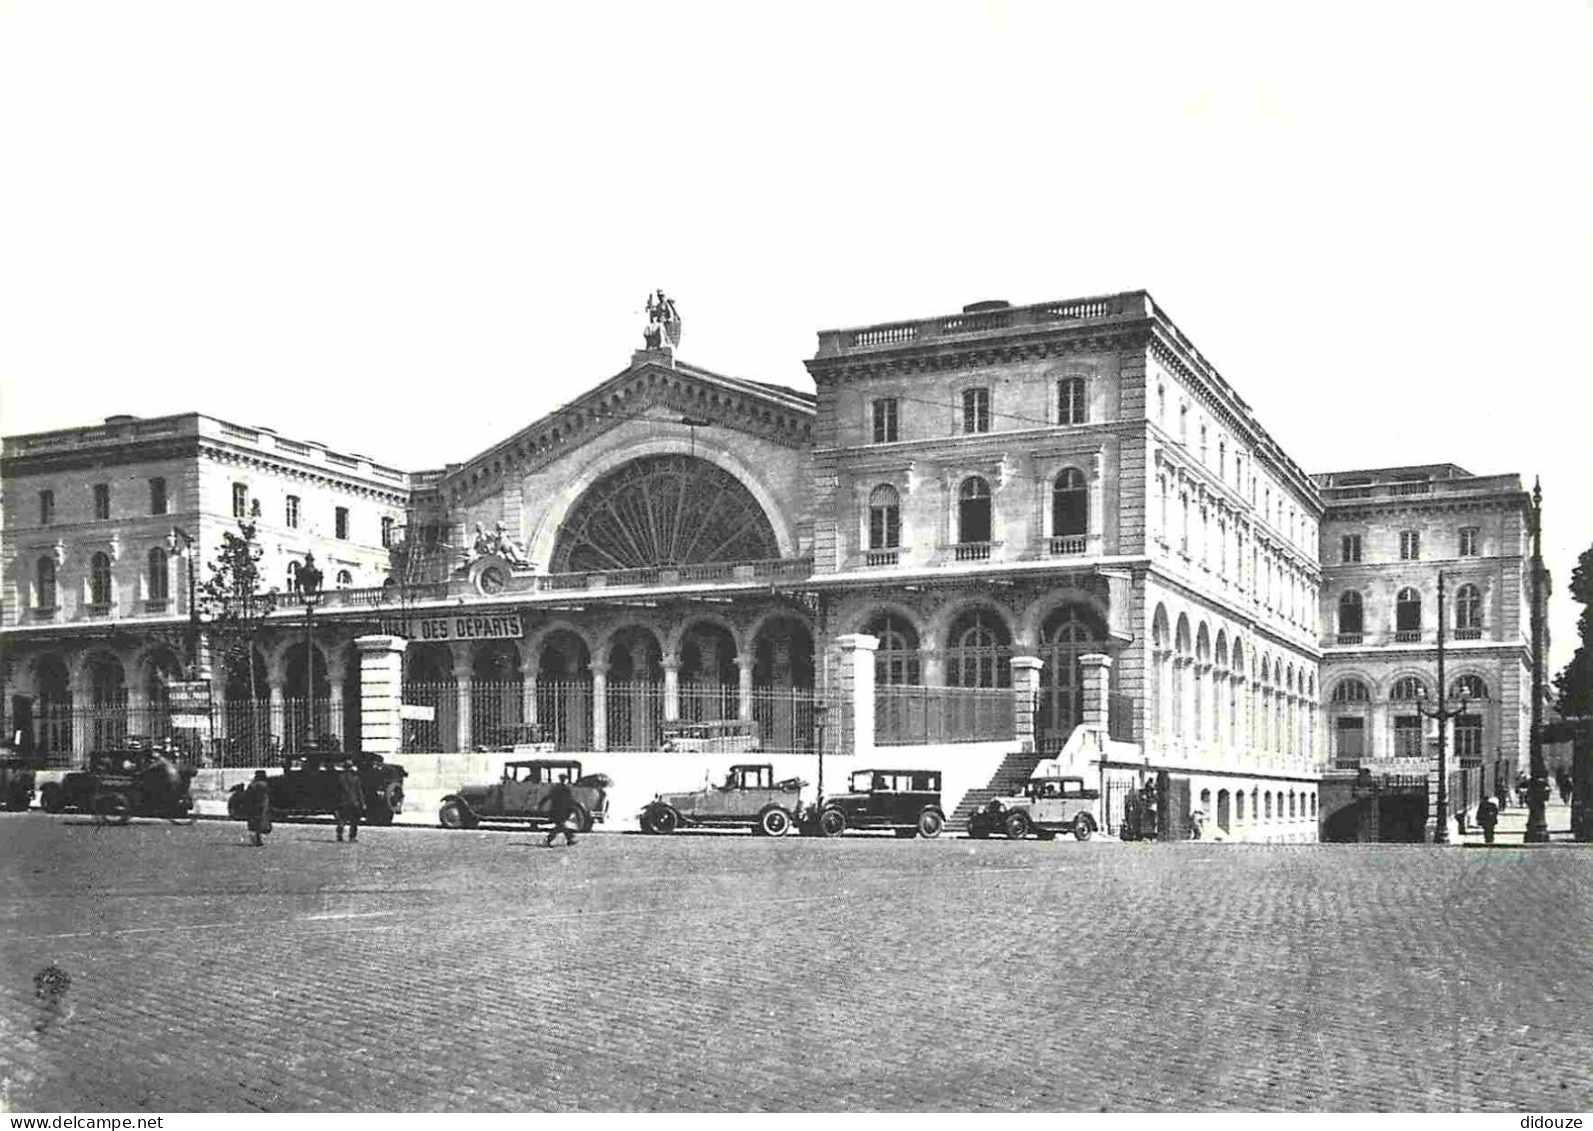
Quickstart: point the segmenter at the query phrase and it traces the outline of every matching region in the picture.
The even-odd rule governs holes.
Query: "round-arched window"
[[[1088,492],[1083,474],[1077,468],[1067,467],[1058,475],[1053,489],[1052,504],[1052,532],[1054,536],[1068,536],[1085,535],[1088,531]]]
[[[958,542],[963,543],[988,543],[991,539],[991,495],[988,483],[982,477],[970,476],[962,482],[959,489],[958,530]]]
[[[869,549],[875,550],[899,548],[900,543],[900,504],[899,495],[895,488],[886,483],[874,488],[869,497],[868,506],[869,523],[868,540]]]
[[[1335,703],[1358,702],[1366,702],[1370,700],[1370,693],[1367,684],[1358,678],[1344,678],[1335,686],[1331,701]]]

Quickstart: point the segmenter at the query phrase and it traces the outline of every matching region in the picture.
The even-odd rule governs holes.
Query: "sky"
[[[1564,594],[1577,554],[1593,542],[1588,8],[1574,0],[1488,3],[1042,3],[569,4],[0,1],[0,435],[92,423],[108,415],[200,411],[417,470],[463,460],[622,369],[640,343],[645,295],[662,286],[682,311],[681,358],[720,372],[805,389],[818,330],[946,313],[985,298],[1025,303],[1146,288],[1254,409],[1268,430],[1307,471],[1442,461],[1544,481],[1546,558],[1554,575],[1552,668],[1570,658],[1576,610]]]

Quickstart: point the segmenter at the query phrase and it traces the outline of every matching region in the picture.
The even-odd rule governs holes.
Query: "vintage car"
[[[110,823],[124,824],[133,816],[160,817],[189,824],[198,817],[189,788],[196,771],[191,767],[179,767],[161,752],[149,747],[130,746],[125,748],[90,753],[88,769],[65,772],[60,782],[46,782],[39,790],[40,807],[51,813],[72,811],[92,813]]]
[[[790,830],[800,809],[801,789],[807,784],[797,777],[775,782],[773,766],[766,764],[746,764],[731,766],[722,785],[709,784],[698,790],[679,793],[661,793],[641,812],[640,821],[643,832],[666,834],[688,827],[727,828],[751,828],[756,835],[783,836]]]
[[[11,748],[0,748],[0,806],[13,811],[29,809],[35,792],[35,773],[30,762],[20,757]]]
[[[756,752],[760,749],[756,721],[744,719],[723,719],[697,722],[674,722],[664,724],[661,731],[661,746],[665,752],[743,754]]]
[[[476,750],[484,752],[501,752],[525,755],[552,754],[555,749],[555,744],[546,727],[538,724],[505,724],[487,729],[484,741],[476,746]]]
[[[839,836],[849,829],[889,829],[902,838],[938,836],[946,823],[940,797],[941,775],[937,770],[856,770],[850,775],[849,792],[826,796],[804,815],[802,831],[828,837]]]
[[[577,808],[575,824],[580,831],[588,831],[594,823],[605,821],[609,804],[607,792],[613,781],[602,773],[584,775],[579,761],[534,759],[507,762],[499,781],[486,785],[467,785],[444,798],[439,810],[439,823],[446,828],[469,829],[481,822],[528,822],[534,825],[548,825],[547,801],[554,785],[562,778],[568,782]]]
[[[998,831],[1014,840],[1025,839],[1032,831],[1042,839],[1052,839],[1060,832],[1071,832],[1078,841],[1088,840],[1098,827],[1099,789],[1087,788],[1083,778],[1066,776],[1033,777],[1027,782],[1021,795],[995,798],[969,818],[968,835],[975,838],[985,838]]]
[[[267,777],[273,820],[331,816],[340,796],[338,776],[345,760],[353,762],[361,782],[366,804],[364,820],[368,824],[380,826],[390,825],[403,806],[406,771],[403,767],[387,765],[378,754],[341,754],[316,752],[290,754],[282,757],[283,772]],[[245,817],[245,783],[233,787],[228,798],[227,812],[234,820]]]

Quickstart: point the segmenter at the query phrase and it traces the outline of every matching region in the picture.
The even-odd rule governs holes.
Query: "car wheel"
[[[451,800],[444,803],[439,809],[439,823],[444,828],[457,830],[469,828],[471,823],[468,811],[462,803],[456,800]]]
[[[59,783],[51,782],[42,786],[39,795],[40,808],[49,813],[60,813],[66,808],[66,799],[64,790]]]
[[[131,815],[131,807],[127,798],[122,794],[113,792],[100,795],[95,799],[93,808],[97,817],[109,824],[124,825],[129,822]]]
[[[1073,824],[1073,834],[1078,842],[1087,841],[1094,832],[1094,820],[1087,814],[1080,813],[1076,817]]]
[[[1011,840],[1022,840],[1027,836],[1030,830],[1030,822],[1026,814],[1020,811],[1015,811],[1008,814],[1003,825],[1006,836]]]
[[[669,835],[676,831],[680,824],[678,812],[668,807],[661,807],[653,814],[653,826],[656,833],[663,835]]]
[[[779,837],[784,835],[791,829],[791,819],[789,814],[783,809],[776,806],[766,809],[759,818],[758,829],[762,834],[772,837]]]
[[[932,839],[939,836],[944,826],[944,816],[940,811],[932,809],[926,809],[919,814],[916,831],[917,835],[925,839]]]
[[[818,821],[818,828],[821,836],[830,837],[840,836],[845,832],[846,826],[845,814],[840,809],[827,809],[820,813]]]
[[[197,822],[198,818],[197,803],[190,797],[184,797],[177,800],[174,813],[167,818],[172,824],[191,825]]]

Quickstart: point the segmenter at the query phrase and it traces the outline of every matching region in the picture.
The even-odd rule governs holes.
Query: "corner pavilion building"
[[[361,639],[401,638],[402,755],[497,750],[533,734],[636,787],[679,787],[683,726],[735,750],[808,764],[821,734],[842,763],[942,769],[948,814],[1016,784],[1046,755],[1106,786],[1113,824],[1125,789],[1164,770],[1215,828],[1236,839],[1315,840],[1321,765],[1321,493],[1147,292],[1022,306],[991,302],[921,320],[822,332],[809,368],[816,394],[713,373],[680,360],[666,338],[574,401],[459,464],[418,472],[206,416],[131,419],[4,440],[4,677],[10,729],[22,696],[42,750],[64,766],[103,742],[164,733],[166,685],[184,673],[209,681],[217,713],[204,756],[220,766],[265,764],[316,734],[361,742]],[[190,560],[203,580],[221,537],[252,520],[276,603],[247,658],[210,648],[185,656]],[[296,574],[306,550],[317,555],[327,592],[306,602]]]

